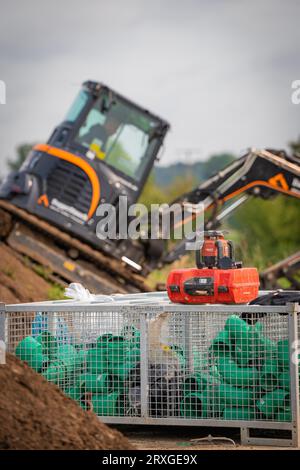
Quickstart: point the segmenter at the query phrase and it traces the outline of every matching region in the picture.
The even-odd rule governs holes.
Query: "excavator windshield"
[[[89,109],[82,121],[73,138],[73,143],[81,148],[83,152],[89,157],[98,159],[113,168],[136,181],[140,180],[152,157],[156,143],[156,140],[159,128],[159,121],[145,112],[135,107],[130,103],[115,96],[111,97],[108,93],[102,92],[100,95]],[[74,111],[75,115],[78,107],[82,106],[85,100],[85,96],[83,95]]]

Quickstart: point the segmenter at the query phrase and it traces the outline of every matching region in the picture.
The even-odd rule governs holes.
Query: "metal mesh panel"
[[[289,366],[287,317],[276,315],[267,315],[257,321],[245,321],[235,314],[186,312],[161,314],[149,322],[149,412],[151,417],[169,417],[205,419],[291,421],[289,386]]]
[[[100,416],[127,416],[140,414],[140,393],[134,385],[140,385],[140,346],[139,317],[133,315],[129,312],[121,315],[116,312],[40,312],[35,314],[21,313],[9,314],[7,324],[8,351],[16,354],[20,359],[25,361],[35,370],[43,375],[45,379],[59,386],[65,394],[78,402],[83,409],[92,410]]]
[[[167,418],[186,419],[225,421],[249,421],[291,422],[288,316],[271,313],[257,316],[253,314],[243,318],[240,313],[189,311],[185,308],[173,312],[129,306],[116,311],[98,310],[93,312],[69,311],[32,313],[28,312],[7,312],[6,333],[8,350],[14,353],[50,381],[58,385],[66,395],[74,399],[85,409],[91,409],[100,416]]]

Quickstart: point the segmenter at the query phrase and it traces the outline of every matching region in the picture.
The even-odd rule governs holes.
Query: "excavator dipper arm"
[[[276,152],[268,150],[261,150],[251,149],[247,154],[230,164],[224,169],[194,189],[174,201],[181,208],[182,216],[180,223],[183,227],[194,219],[202,212],[206,213],[211,208],[210,218],[205,221],[205,229],[212,229],[217,228],[221,220],[247,200],[251,196],[259,197],[266,199],[282,194],[300,199],[300,166],[297,158],[289,157],[283,152]],[[162,257],[162,264],[171,263],[180,258],[186,251],[186,242],[196,240],[196,235],[188,234],[168,252]],[[190,207],[190,216],[186,212],[186,207]]]

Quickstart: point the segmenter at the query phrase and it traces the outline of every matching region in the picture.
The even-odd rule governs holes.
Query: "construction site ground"
[[[238,429],[209,428],[201,427],[198,428],[190,427],[149,426],[144,427],[140,426],[118,426],[117,429],[121,431],[129,440],[136,449],[143,450],[173,450],[179,452],[183,451],[204,450],[224,450],[228,451],[243,450],[286,450],[286,447],[254,446],[242,446],[240,443],[240,434]],[[210,435],[221,438],[220,440],[212,442],[206,439]],[[198,443],[191,441],[195,439],[203,439]]]
[[[0,243],[0,301],[6,303],[12,303],[27,302],[43,300],[48,300],[53,288],[53,286],[42,277],[36,273],[25,259],[14,253],[12,249],[3,243]]]

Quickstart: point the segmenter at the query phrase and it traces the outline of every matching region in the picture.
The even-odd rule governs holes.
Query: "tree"
[[[153,171],[152,171],[148,178],[146,183],[140,196],[138,202],[143,204],[147,207],[150,208],[151,204],[161,204],[167,202],[167,198],[168,199],[166,194],[159,186],[155,184],[154,175]]]
[[[16,150],[16,154],[14,159],[9,159],[7,160],[7,164],[10,169],[10,170],[15,171],[19,170],[19,169],[25,160],[28,154],[31,150],[34,145],[34,144],[25,143],[17,146]]]
[[[290,142],[290,147],[292,151],[292,153],[300,158],[300,135],[297,141],[294,141]]]
[[[300,245],[300,233],[299,202],[291,198],[280,196],[266,201],[258,198],[249,201],[238,209],[233,218],[233,220],[228,222],[232,226],[239,232],[238,243],[240,246],[240,255],[245,263],[256,265],[258,268],[263,269],[298,250]]]
[[[210,178],[211,176],[224,168],[235,160],[235,156],[233,154],[227,153],[220,153],[222,154],[217,154],[213,155],[207,159],[204,163],[203,168],[203,178],[206,179]]]
[[[274,197],[276,198],[265,201],[259,198],[250,200],[237,211],[229,222],[230,225],[239,232],[238,238],[241,250],[240,254],[246,263],[256,265],[258,268],[263,269],[299,250],[300,242],[300,201],[289,197],[279,196]],[[290,143],[291,152],[300,157],[300,140]]]

